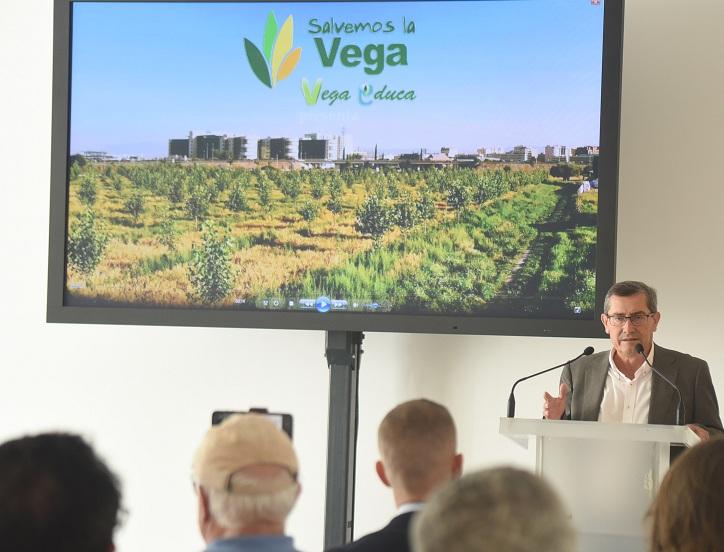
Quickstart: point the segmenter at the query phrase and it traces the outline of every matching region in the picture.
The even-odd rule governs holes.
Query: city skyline
[[[84,150],[71,151],[71,155],[82,155],[89,152],[106,154],[117,159],[141,158],[151,160],[175,157],[169,153],[169,141],[189,140],[191,136],[194,138],[214,136],[228,139],[241,138],[246,141],[248,155],[243,159],[250,160],[256,160],[257,156],[252,153],[256,144],[261,141],[268,138],[283,138],[288,140],[293,144],[303,140],[309,140],[312,135],[321,140],[340,140],[344,146],[346,136],[339,134],[325,134],[318,132],[306,132],[300,136],[283,136],[272,133],[243,134],[224,132],[204,132],[196,133],[191,131],[185,136],[167,137],[165,153],[154,157],[146,157],[133,154],[119,155],[97,148],[92,148]],[[442,152],[447,149],[457,155],[474,155],[485,149],[485,154],[495,154],[510,153],[517,148],[524,147],[531,150],[536,154],[544,153],[547,148],[565,148],[572,149],[588,147],[599,148],[599,144],[560,144],[548,143],[544,145],[535,145],[519,143],[509,146],[487,145],[481,145],[471,150],[460,150],[455,147],[444,144],[438,145],[431,149],[420,146],[403,149],[387,148],[383,142],[377,142],[369,149],[354,147],[354,143],[350,141],[351,148],[346,154],[357,153],[372,154],[375,150],[382,154],[398,155],[422,152],[426,155]],[[291,155],[291,159],[298,159],[297,155]]]

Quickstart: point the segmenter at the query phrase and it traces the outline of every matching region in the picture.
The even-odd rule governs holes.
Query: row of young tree
[[[309,198],[295,209],[308,224],[325,206],[334,216],[343,210],[344,189],[360,183],[364,185],[368,196],[375,195],[404,203],[411,199],[403,192],[411,187],[422,187],[423,208],[421,219],[428,219],[429,194],[442,195],[438,199],[457,211],[471,204],[478,204],[526,184],[543,181],[545,171],[477,171],[470,169],[454,169],[421,173],[412,171],[378,172],[367,169],[342,173],[322,170],[284,171],[269,168],[248,170],[195,165],[190,168],[161,163],[146,165],[109,165],[99,171],[89,164],[83,170],[76,162],[71,169],[71,180],[79,179],[78,199],[88,208],[92,207],[98,196],[98,186],[104,182],[120,195],[124,187],[124,178],[132,183],[131,191],[125,194],[123,209],[137,226],[141,215],[145,212],[148,193],[167,199],[173,208],[182,208],[188,218],[197,222],[206,218],[223,193],[225,198],[220,205],[236,213],[253,210],[249,200],[255,196],[256,206],[264,212],[270,212],[274,203],[273,191],[275,187],[293,205],[304,192]],[[414,212],[400,213],[401,226],[412,225],[413,221],[408,219]],[[252,187],[255,193],[248,193]]]
[[[123,209],[137,222],[144,210],[149,193],[168,200],[171,206],[182,209],[189,218],[196,221],[205,219],[215,205],[226,208],[234,212],[252,211],[251,197],[256,200],[256,207],[266,212],[270,212],[274,204],[273,189],[277,188],[288,201],[294,203],[305,191],[314,201],[328,198],[326,205],[332,213],[339,213],[342,209],[343,186],[351,186],[352,180],[342,178],[339,174],[321,170],[295,171],[281,171],[274,169],[236,169],[209,167],[198,165],[188,168],[159,163],[147,165],[127,166],[123,165],[115,166],[109,165],[99,172],[89,166],[83,169],[75,163],[71,170],[71,181],[79,180],[78,198],[87,207],[92,207],[98,196],[98,187],[105,183],[120,195],[125,186],[124,180],[130,181],[131,189],[124,202]]]
[[[426,173],[426,184],[414,195],[406,190],[399,191],[394,185],[377,185],[372,188],[356,211],[355,227],[358,232],[373,238],[375,246],[379,246],[384,235],[396,226],[404,232],[435,217],[438,204],[455,212],[458,218],[469,208],[481,206],[484,202],[496,199],[509,192],[518,190],[524,186],[543,183],[547,177],[545,170],[527,171],[477,171],[469,169],[453,169]]]
[[[542,172],[496,171],[479,172],[467,169],[459,170],[435,171],[422,174],[415,172],[377,172],[370,169],[343,173],[319,170],[299,171],[281,171],[267,168],[250,170],[213,167],[196,165],[189,169],[163,163],[148,165],[109,165],[100,171],[95,171],[92,165],[87,165],[83,174],[78,163],[72,166],[71,179],[80,177],[79,198],[88,208],[93,205],[98,195],[97,186],[103,180],[119,193],[123,188],[122,178],[128,179],[133,185],[132,192],[125,199],[123,207],[136,224],[145,210],[146,191],[169,199],[171,205],[183,207],[188,217],[197,221],[206,217],[221,193],[228,190],[224,206],[232,211],[238,212],[250,210],[248,189],[254,183],[258,207],[269,212],[272,206],[272,190],[276,186],[285,197],[294,202],[305,189],[312,200],[320,201],[328,195],[328,200],[320,205],[307,201],[298,210],[301,217],[309,223],[324,205],[334,214],[341,212],[344,185],[349,188],[356,183],[363,183],[369,195],[398,199],[402,193],[404,184],[416,186],[427,182],[427,190],[446,194],[442,199],[455,209],[465,208],[469,203],[479,203],[510,189],[516,189],[521,184],[542,179]],[[430,203],[425,196],[423,220]],[[403,211],[401,217],[403,226],[409,223]],[[400,204],[410,199],[403,195]]]

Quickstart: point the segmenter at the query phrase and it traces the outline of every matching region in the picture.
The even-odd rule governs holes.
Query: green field
[[[94,304],[232,307],[243,299],[247,305],[268,297],[296,298],[321,296],[382,302],[394,311],[517,314],[524,308],[535,315],[561,315],[580,305],[586,314],[593,310],[597,191],[576,195],[577,184],[550,177],[547,169],[524,166],[400,171],[246,168],[224,165],[155,163],[73,164],[70,174],[67,258],[67,298],[70,304]]]

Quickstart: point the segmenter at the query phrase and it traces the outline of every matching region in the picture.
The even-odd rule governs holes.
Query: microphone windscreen
[[[641,343],[637,343],[635,347],[636,352],[640,354],[644,354],[644,348],[642,344]]]
[[[592,354],[594,352],[594,348],[591,346],[589,346],[584,349],[583,354],[587,356]]]

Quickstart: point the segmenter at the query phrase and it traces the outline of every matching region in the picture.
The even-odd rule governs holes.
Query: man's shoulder
[[[678,367],[686,366],[689,369],[696,369],[707,368],[708,366],[707,362],[703,359],[689,354],[662,347],[656,344],[654,354],[654,365],[665,364],[672,364]]]
[[[290,536],[276,534],[268,535],[246,535],[219,539],[212,542],[206,547],[206,552],[247,552],[251,550],[255,550],[269,552],[299,552],[294,545],[294,541]]]
[[[700,358],[681,352],[672,349],[668,349],[656,344],[654,354],[654,364],[661,363],[673,363],[690,365],[705,366],[707,365],[706,361]],[[581,358],[574,362],[571,366],[572,371],[584,370],[594,366],[607,365],[610,357],[610,349]]]
[[[411,511],[410,513],[402,514],[393,518],[388,525],[377,531],[368,534],[342,547],[331,549],[326,552],[409,552],[410,549],[407,529],[413,514]]]
[[[571,364],[571,371],[584,370],[592,366],[607,365],[610,357],[610,350],[606,350],[583,357]]]

